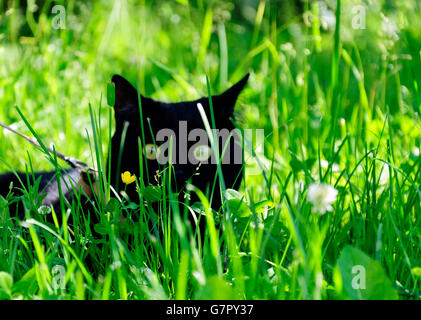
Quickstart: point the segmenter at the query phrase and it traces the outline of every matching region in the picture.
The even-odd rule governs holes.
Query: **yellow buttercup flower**
[[[136,180],[136,176],[131,174],[129,171],[125,171],[125,172],[121,174],[121,178],[124,184],[125,183],[127,185],[132,183]]]

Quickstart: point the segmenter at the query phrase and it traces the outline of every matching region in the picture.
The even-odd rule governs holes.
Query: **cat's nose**
[[[181,177],[179,178],[183,177],[184,179],[185,175],[186,175],[184,170],[180,169],[176,169],[175,172],[176,177]]]
[[[173,172],[175,173],[175,178],[173,181],[175,190],[176,189],[182,188],[185,183],[187,179],[187,176],[185,171],[181,169],[177,169]]]

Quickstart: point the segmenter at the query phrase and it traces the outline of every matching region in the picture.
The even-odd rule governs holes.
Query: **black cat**
[[[202,144],[196,141],[187,141],[190,133],[197,132],[196,138],[201,134],[207,137],[203,121],[197,106],[199,102],[203,107],[210,125],[212,117],[208,98],[206,97],[193,101],[174,103],[167,103],[158,101],[138,95],[136,89],[125,79],[115,74],[112,79],[115,85],[116,100],[115,109],[116,130],[111,142],[111,171],[112,185],[121,189],[123,184],[119,182],[121,172],[129,171],[139,177],[140,173],[139,158],[139,141],[143,143],[142,130],[143,126],[145,144],[143,152],[146,156],[143,162],[143,178],[145,185],[155,182],[154,176],[157,171],[162,171],[166,164],[160,165],[158,150],[154,149],[159,145],[159,132],[173,132],[173,165],[175,177],[176,190],[180,190],[190,178],[192,184],[206,193],[207,189],[210,193],[215,183],[214,193],[212,199],[212,208],[219,209],[221,202],[220,189],[218,180],[214,183],[217,166],[211,152],[210,145],[207,140]],[[233,133],[225,152],[221,166],[225,184],[229,188],[238,188],[242,178],[242,162],[237,160],[241,157],[241,142],[235,132],[232,120],[235,103],[248,79],[248,75],[222,94],[212,97],[213,110],[216,129],[225,134],[219,135],[219,154],[222,155],[227,133]],[[128,127],[122,152],[120,169],[117,173],[119,152],[123,129],[126,122]],[[128,185],[126,191],[132,199],[136,199],[137,195],[134,185]],[[143,123],[141,123],[138,100],[140,99]],[[195,152],[199,154],[201,150],[205,155],[195,157]],[[167,143],[167,159],[169,156],[169,143]],[[206,152],[209,157],[206,160]]]
[[[184,194],[182,189],[187,181],[212,197],[211,207],[218,210],[221,205],[221,197],[217,172],[217,166],[208,141],[201,143],[188,138],[206,135],[205,127],[197,105],[202,105],[210,124],[224,133],[219,136],[219,155],[224,154],[221,166],[225,187],[237,189],[242,181],[242,165],[241,142],[232,122],[234,108],[237,98],[247,82],[249,74],[221,95],[212,96],[213,114],[207,97],[193,101],[174,103],[165,103],[141,96],[127,80],[117,74],[113,76],[112,81],[115,85],[115,114],[116,128],[111,143],[110,175],[113,188],[118,192],[124,189],[131,201],[139,201],[135,183],[124,185],[120,174],[127,171],[139,178],[143,176],[143,185],[155,184],[157,173],[162,172],[168,165],[164,159],[169,157],[169,150],[162,147],[171,145],[164,139],[160,139],[159,134],[172,133],[172,154],[174,191],[179,192],[181,198]],[[67,169],[64,173],[65,179],[60,180],[61,191],[70,204],[76,192],[81,187],[83,200],[89,209],[92,209],[93,194],[86,174],[79,169]],[[52,205],[56,212],[60,212],[60,200],[55,172],[39,172],[34,174],[35,180],[40,179],[38,189],[44,196],[42,204],[48,206]],[[12,181],[14,194],[20,194],[21,183],[13,173],[0,174],[0,193],[4,198],[9,192],[9,186]],[[16,203],[9,207],[11,215],[17,212],[20,218],[23,218],[22,204]],[[28,183],[25,173],[17,173],[26,187]],[[144,154],[142,171],[140,169],[140,154]],[[30,186],[34,183],[34,179],[29,179]],[[141,144],[143,151],[138,151]],[[91,221],[98,221],[94,216]],[[196,200],[193,194],[192,202]],[[194,132],[198,134],[188,135]]]

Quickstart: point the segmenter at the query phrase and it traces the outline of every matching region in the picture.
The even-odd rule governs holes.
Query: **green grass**
[[[66,29],[52,29],[53,16],[46,5],[40,5],[37,11],[19,9],[18,5],[0,13],[0,120],[31,136],[30,126],[46,147],[53,141],[57,150],[85,161],[100,170],[100,204],[95,212],[102,222],[94,228],[104,235],[103,239],[93,239],[90,218],[77,203],[71,208],[63,201],[62,212],[52,212],[53,218],[63,216],[63,223],[48,224],[38,212],[36,187],[26,190],[24,200],[28,218],[21,224],[9,218],[8,206],[16,197],[0,198],[0,298],[25,299],[380,299],[388,298],[417,299],[421,297],[421,234],[420,149],[421,9],[416,0],[392,5],[387,1],[327,1],[329,13],[314,2],[304,2],[304,9],[310,12],[303,21],[288,2],[258,1],[122,1],[66,2]],[[188,100],[223,91],[249,71],[252,77],[236,105],[237,123],[242,128],[265,129],[264,149],[255,144],[251,158],[258,175],[248,165],[239,193],[228,190],[224,209],[217,213],[209,209],[209,197],[190,186],[187,192],[197,192],[202,205],[178,204],[170,188],[171,168],[161,172],[160,189],[138,183],[142,203],[132,203],[120,195],[116,198],[109,186],[105,171],[108,143],[113,130],[112,110],[107,104],[107,84],[114,73],[120,73],[136,84],[142,94],[166,101]],[[18,137],[0,130],[0,171],[21,170],[30,172],[44,169],[60,171],[66,165],[44,151],[35,149]],[[308,199],[308,188],[315,183],[329,184],[338,191],[332,210],[320,215]],[[201,210],[208,224],[203,242],[188,222],[187,215]],[[352,29],[353,8],[361,3],[366,10],[366,29]],[[137,223],[117,222],[123,213],[133,209],[141,217]],[[160,198],[157,212],[151,204],[158,193]],[[70,215],[74,221],[71,228],[66,224]],[[327,15],[337,18],[329,25]],[[151,221],[157,226],[150,230]]]

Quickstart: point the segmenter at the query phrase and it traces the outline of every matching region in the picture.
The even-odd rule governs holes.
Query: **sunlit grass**
[[[8,206],[15,200],[13,195],[0,199],[0,298],[89,299],[318,299],[397,298],[417,299],[421,296],[420,193],[420,66],[421,22],[419,5],[414,1],[407,1],[392,8],[380,0],[366,6],[366,29],[352,29],[354,1],[329,1],[327,7],[313,2],[303,5],[312,13],[287,19],[282,16],[282,8],[263,0],[253,6],[216,1],[212,6],[205,1],[152,3],[66,1],[67,27],[61,30],[52,29],[52,16],[46,8],[39,18],[31,19],[32,13],[2,12],[0,18],[0,120],[29,135],[33,132],[46,146],[53,142],[58,151],[80,158],[99,170],[99,203],[94,212],[101,222],[94,226],[79,204],[69,207],[63,202],[63,212],[51,212],[56,223],[48,224],[35,205],[39,196],[36,186],[25,191],[26,220],[22,225],[9,218]],[[105,171],[109,140],[113,131],[112,110],[107,104],[107,84],[114,73],[124,74],[145,95],[166,101],[183,101],[221,92],[250,70],[251,78],[236,106],[238,126],[265,131],[264,148],[255,145],[239,193],[229,192],[222,212],[211,211],[207,195],[191,186],[185,191],[197,193],[202,204],[177,204],[177,197],[170,188],[171,168],[163,171],[159,190],[143,184],[143,179],[137,179],[141,203],[132,203],[121,194],[116,197],[109,185]],[[66,165],[44,150],[37,150],[16,136],[0,131],[0,170],[7,171],[59,170]],[[338,190],[331,208],[320,214],[314,204],[320,194],[309,198],[308,191],[321,183]],[[366,267],[366,291],[353,289],[353,266]],[[208,222],[203,241],[186,217],[193,213]],[[132,212],[139,216],[138,221],[119,222],[120,216]],[[58,266],[64,266],[64,278],[60,277]],[[71,216],[74,225],[66,225]],[[342,11],[335,9],[342,2]]]

